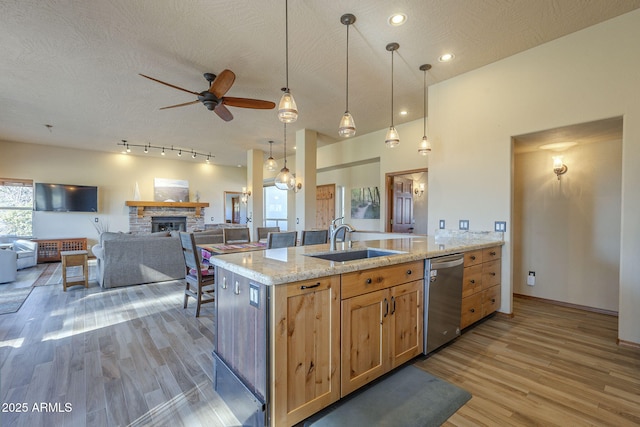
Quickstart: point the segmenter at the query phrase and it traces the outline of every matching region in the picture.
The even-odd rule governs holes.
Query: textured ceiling
[[[275,140],[274,152],[281,153],[283,130],[274,110],[251,110],[229,107],[235,118],[226,123],[200,104],[160,111],[160,107],[192,101],[194,96],[139,77],[139,72],[199,93],[209,86],[201,74],[229,69],[236,73],[236,82],[226,95],[278,101],[285,82],[284,0],[238,1],[204,0],[0,0],[0,140],[54,145],[115,152],[121,149],[115,144],[124,138],[131,143],[181,147],[215,155],[214,163],[224,165],[246,164],[246,150],[254,148],[268,150],[267,140]],[[307,128],[319,131],[321,144],[338,141],[337,126],[345,107],[345,49],[346,27],[339,22],[343,13],[355,13],[357,20],[350,30],[350,62],[349,107],[361,135],[390,125],[390,53],[384,48],[390,41],[401,44],[395,56],[395,114],[404,108],[409,114],[393,118],[397,124],[422,118],[422,63],[434,65],[427,75],[428,84],[439,82],[640,7],[640,0],[345,0],[338,2],[315,0],[291,0],[289,6],[289,85],[301,112],[298,121],[288,127],[290,140],[297,129]],[[408,15],[407,23],[399,28],[387,25],[387,18],[396,11]],[[450,50],[457,56],[453,62],[440,64],[436,58]]]

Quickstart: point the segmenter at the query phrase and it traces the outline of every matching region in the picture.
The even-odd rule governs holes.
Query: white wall
[[[515,155],[514,166],[513,265],[514,278],[513,289],[516,293],[618,312],[619,290],[621,190],[621,178],[622,140],[579,145],[560,153],[542,150]],[[551,169],[553,155],[561,155],[568,169],[559,181]],[[526,283],[528,271],[536,271],[536,284],[529,287]]]
[[[189,180],[190,200],[195,200],[195,192],[199,192],[201,202],[210,202],[210,207],[204,209],[205,223],[223,223],[224,191],[240,191],[246,184],[246,168],[224,167],[204,163],[91,151],[77,150],[39,145],[0,141],[0,169],[2,177],[31,179],[35,182],[44,182],[98,186],[99,196],[99,213],[76,213],[34,212],[33,233],[37,238],[86,237],[94,242],[98,235],[93,225],[95,216],[109,224],[110,231],[128,231],[128,216],[129,208],[125,206],[125,200],[133,200],[136,181],[140,191],[141,200],[153,200],[153,181],[155,177]]]
[[[512,238],[512,169],[511,136],[617,116],[624,116],[622,151],[622,198],[619,297],[619,339],[640,344],[640,264],[637,259],[640,249],[640,191],[636,190],[640,179],[640,93],[638,74],[640,67],[640,9],[629,13],[430,87],[429,92],[429,128],[433,149],[429,164],[429,229],[433,231],[439,218],[455,221],[468,217],[472,229],[491,229],[495,220],[507,220],[506,244],[503,251],[503,267],[502,312],[512,312]]]

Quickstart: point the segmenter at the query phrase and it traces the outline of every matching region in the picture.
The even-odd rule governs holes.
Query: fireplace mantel
[[[143,217],[143,212],[145,207],[160,207],[183,208],[195,208],[195,216],[200,218],[201,214],[201,208],[209,207],[209,202],[169,202],[147,201],[125,201],[125,205],[131,207],[137,207],[138,217]]]

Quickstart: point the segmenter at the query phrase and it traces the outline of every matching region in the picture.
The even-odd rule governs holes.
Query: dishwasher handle
[[[460,256],[450,257],[443,257],[443,259],[432,260],[430,268],[433,270],[449,268],[461,265],[464,263],[464,258],[461,254]]]

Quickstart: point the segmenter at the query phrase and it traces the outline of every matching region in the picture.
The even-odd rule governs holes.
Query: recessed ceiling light
[[[403,25],[406,21],[408,16],[402,13],[397,13],[392,15],[388,18],[388,23],[393,26],[398,26]]]
[[[405,110],[401,110],[403,111],[400,111],[400,115],[405,116],[409,113]]]
[[[448,62],[454,59],[455,57],[456,56],[452,53],[445,53],[439,57],[439,62]]]

